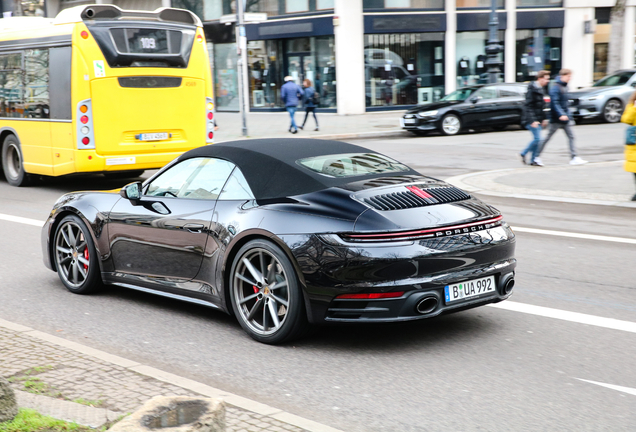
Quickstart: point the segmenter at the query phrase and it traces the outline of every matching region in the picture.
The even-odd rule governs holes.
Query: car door
[[[497,99],[497,90],[495,86],[484,86],[472,95],[470,97],[466,102],[468,104],[465,108],[465,113],[463,116],[463,123],[465,127],[474,127],[485,126],[487,121],[491,115],[491,113],[496,107],[495,103]]]
[[[509,85],[504,86],[498,86],[499,97],[495,103],[497,104],[496,111],[493,115],[492,121],[501,124],[519,124],[521,120],[521,115],[525,98],[525,94],[523,86]]]
[[[108,234],[113,264],[117,277],[135,284],[150,285],[188,289],[182,283],[193,279],[199,271],[204,254],[214,253],[214,243],[209,243],[210,226],[217,197],[234,167],[232,163],[219,159],[200,157],[183,160],[171,167],[145,185],[143,197],[139,200],[120,199],[111,210],[108,226]]]

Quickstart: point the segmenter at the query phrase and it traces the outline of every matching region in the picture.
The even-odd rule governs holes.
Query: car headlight
[[[420,114],[421,117],[430,117],[434,116],[438,114],[438,110],[433,110],[429,111],[426,111]]]

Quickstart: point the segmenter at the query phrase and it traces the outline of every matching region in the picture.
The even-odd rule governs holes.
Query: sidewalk
[[[586,204],[636,208],[636,202],[630,201],[636,190],[634,175],[623,170],[623,161],[590,163],[581,166],[525,167],[514,169],[507,169],[479,172],[452,177],[444,180],[466,191],[485,195]]]
[[[341,432],[335,429],[215,388],[73,342],[0,319],[0,375],[9,380],[15,390],[20,408],[35,409],[46,415],[96,428],[131,413],[153,396],[168,395],[204,396],[223,399],[226,404],[226,432]]]
[[[368,138],[387,136],[411,136],[411,134],[401,129],[399,124],[399,120],[405,111],[401,111],[375,112],[358,115],[343,116],[333,113],[317,113],[320,129],[319,131],[314,131],[315,127],[313,116],[308,117],[304,130],[299,130],[297,134],[292,134],[288,131],[290,123],[288,112],[256,113],[247,114],[247,120],[248,138],[268,138],[281,137],[335,139]],[[219,128],[215,135],[215,142],[229,141],[243,138],[241,134],[242,126],[242,118],[240,113],[217,112],[215,114]],[[304,110],[298,110],[295,116],[296,124],[301,125],[305,115]]]

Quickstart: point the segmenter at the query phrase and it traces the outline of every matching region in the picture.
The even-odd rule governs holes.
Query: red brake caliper
[[[254,293],[258,293],[259,291],[259,289],[255,286],[253,284],[253,287]]]
[[[89,260],[89,252],[87,246],[84,250],[84,257],[88,262]],[[83,265],[85,270],[87,270],[88,269],[88,265],[84,264]]]

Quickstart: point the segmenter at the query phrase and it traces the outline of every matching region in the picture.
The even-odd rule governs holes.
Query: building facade
[[[260,20],[246,22],[246,67],[243,71],[246,85],[242,90],[251,111],[268,111],[283,110],[279,93],[285,76],[291,76],[299,86],[307,79],[320,95],[320,110],[349,114],[357,114],[377,110],[404,109],[415,104],[435,101],[462,86],[487,82],[485,49],[489,38],[488,26],[491,0],[243,0],[248,16]],[[554,77],[563,66],[573,70],[572,88],[587,86],[607,73],[607,52],[611,27],[609,20],[610,11],[616,0],[497,0],[500,43],[504,48],[500,56],[503,63],[500,82],[522,82],[531,81],[539,70],[546,69]],[[239,111],[238,61],[236,28],[232,16],[236,11],[236,0],[101,0],[96,3],[113,3],[125,9],[152,9],[167,6],[189,9],[203,19],[215,84],[216,110]],[[628,0],[623,31],[622,68],[631,68],[635,65],[636,0]],[[78,0],[22,0],[24,10],[53,16],[63,8],[94,2]],[[3,13],[11,4],[16,5],[15,0],[3,0]]]

